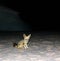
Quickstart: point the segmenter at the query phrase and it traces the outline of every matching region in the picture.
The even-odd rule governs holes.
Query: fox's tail
[[[16,47],[17,45],[17,43],[13,43],[13,47]]]

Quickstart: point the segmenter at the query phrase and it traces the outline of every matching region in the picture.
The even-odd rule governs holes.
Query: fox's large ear
[[[31,37],[31,34],[30,34],[27,36]]]
[[[25,33],[24,35],[23,33],[23,37],[26,37]]]

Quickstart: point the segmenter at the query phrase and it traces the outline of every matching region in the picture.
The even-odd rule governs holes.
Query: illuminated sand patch
[[[12,46],[12,41],[15,41],[15,43],[18,38],[15,37],[12,37],[12,38],[10,37],[10,39],[8,39],[8,40],[6,39],[6,40],[0,40],[0,61],[60,61],[60,44],[59,44],[60,42],[59,42],[59,38],[57,38],[57,37],[55,38],[56,35],[50,36],[47,38],[47,36],[44,37],[42,36],[35,35],[35,36],[33,35],[29,43],[29,48],[27,50],[23,49],[21,50],[21,49],[17,49],[17,48],[15,48]],[[51,40],[53,40],[52,42]],[[53,36],[55,36],[53,37]],[[37,37],[37,38],[36,38]],[[57,41],[56,40],[57,40]],[[59,42],[59,43],[58,43]]]

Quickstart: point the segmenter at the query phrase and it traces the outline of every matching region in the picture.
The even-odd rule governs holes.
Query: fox
[[[25,34],[23,34],[23,39],[18,42],[19,43],[14,43],[13,46],[17,48],[23,48],[27,49],[28,47],[28,43],[31,36],[31,34],[28,35],[28,36]]]

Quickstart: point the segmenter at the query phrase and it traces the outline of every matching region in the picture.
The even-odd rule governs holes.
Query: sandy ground
[[[60,39],[60,35],[59,35],[55,33],[53,34],[45,33],[41,34],[43,33],[32,33],[32,35],[28,45],[30,47],[27,49],[18,49],[13,47],[13,42],[17,42],[16,43],[23,38],[21,33],[20,35],[16,34],[18,35],[14,34],[11,34],[5,35],[6,33],[2,35],[2,32],[0,35],[0,61],[60,61],[60,41],[59,43]]]

